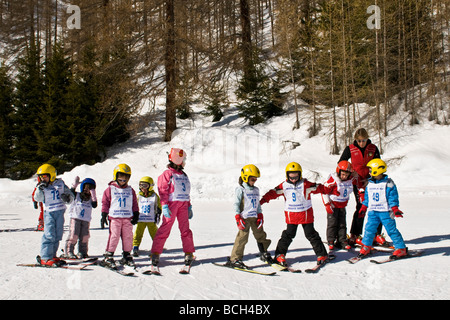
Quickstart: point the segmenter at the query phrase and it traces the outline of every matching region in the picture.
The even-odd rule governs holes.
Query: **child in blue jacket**
[[[380,159],[373,159],[366,165],[369,167],[371,178],[369,178],[365,191],[365,198],[359,213],[362,218],[368,210],[368,217],[364,232],[364,236],[362,242],[363,246],[360,251],[359,256],[365,256],[370,252],[372,243],[377,231],[378,225],[382,223],[392,241],[395,248],[393,255],[398,258],[407,255],[407,250],[402,236],[396,226],[395,217],[403,217],[403,212],[398,209],[399,203],[398,192],[394,181],[384,174],[387,169],[386,163]]]

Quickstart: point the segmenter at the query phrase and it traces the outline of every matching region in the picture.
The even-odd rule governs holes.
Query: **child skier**
[[[101,262],[102,265],[114,269],[116,266],[113,256],[120,239],[122,240],[122,247],[123,251],[120,263],[126,265],[135,266],[131,253],[132,249],[133,233],[133,225],[137,223],[139,218],[139,210],[136,193],[132,187],[128,185],[131,174],[131,168],[126,164],[119,164],[114,168],[113,175],[113,180],[108,185],[107,189],[104,191],[102,201],[102,223],[106,223],[107,219],[109,220],[109,236],[104,258]]]
[[[44,233],[42,239],[40,256],[37,257],[38,262],[45,266],[58,266],[64,262],[57,257],[57,252],[64,230],[64,214],[66,210],[66,203],[70,203],[73,199],[73,195],[62,179],[57,179],[56,176],[57,175],[55,167],[49,164],[44,164],[38,168],[37,173],[39,180],[34,196],[34,201],[44,203]]]
[[[145,229],[147,228],[152,240],[158,230],[157,225],[160,219],[161,209],[160,199],[157,193],[153,189],[154,185],[154,181],[151,177],[145,176],[139,180],[139,188],[140,190],[138,198],[138,202],[140,211],[139,220],[134,234],[133,243],[133,255],[137,257],[139,254],[139,249]]]
[[[330,251],[337,247],[347,250],[351,249],[347,239],[346,212],[346,207],[351,194],[356,183],[357,178],[352,175],[353,171],[351,163],[345,160],[341,160],[336,167],[336,172],[331,173],[325,184],[325,187],[339,191],[340,196],[324,194],[322,194],[322,199],[326,209],[327,214],[327,240]]]
[[[89,229],[92,213],[92,209],[97,207],[96,187],[96,183],[93,179],[89,178],[84,179],[80,185],[80,178],[77,175],[71,189],[75,199],[72,203],[69,208],[70,223],[69,230],[69,234],[67,238],[63,258],[73,259],[82,258],[88,258],[88,241],[90,237]],[[78,257],[74,252],[74,247],[78,241]],[[80,186],[80,192],[76,192],[76,189],[79,184]]]
[[[245,165],[241,170],[241,174],[239,178],[239,185],[235,191],[235,199],[234,203],[235,213],[235,217],[237,224],[239,230],[235,240],[231,255],[226,265],[233,267],[244,268],[249,268],[244,264],[242,260],[244,253],[244,248],[248,241],[250,230],[251,229],[257,242],[261,260],[269,263],[273,262],[269,252],[266,251],[271,242],[268,238],[263,228],[263,216],[260,204],[260,194],[259,189],[254,185],[260,176],[260,171],[254,164]]]
[[[152,265],[157,266],[159,262],[159,258],[166,240],[170,234],[171,229],[176,219],[178,220],[183,249],[185,256],[185,264],[190,265],[194,258],[193,254],[195,251],[192,232],[189,226],[189,219],[193,217],[192,207],[190,201],[190,182],[187,174],[183,171],[186,159],[186,154],[182,149],[172,148],[168,157],[169,161],[167,168],[158,178],[158,191],[162,207],[163,220],[161,225],[156,233],[151,250],[151,255]]]
[[[317,263],[322,264],[328,261],[328,254],[319,234],[314,228],[313,224],[314,220],[311,198],[311,193],[332,193],[339,196],[339,192],[335,190],[330,190],[323,185],[310,182],[302,177],[302,167],[297,162],[291,162],[286,167],[286,180],[265,194],[262,198],[260,203],[264,204],[283,195],[285,199],[285,216],[287,227],[283,232],[275,250],[275,262],[283,266],[287,266],[285,257],[289,246],[296,235],[298,224],[302,225],[306,237],[310,242],[317,257]]]
[[[371,178],[369,178],[365,191],[365,198],[359,212],[362,217],[368,210],[368,216],[364,232],[364,236],[362,242],[363,245],[358,256],[366,256],[370,252],[379,224],[382,223],[392,241],[395,248],[393,255],[398,258],[407,255],[407,249],[401,234],[396,227],[395,217],[403,217],[403,212],[399,210],[399,200],[397,188],[393,180],[386,175],[387,167],[386,163],[380,159],[372,159],[367,165],[369,168]]]

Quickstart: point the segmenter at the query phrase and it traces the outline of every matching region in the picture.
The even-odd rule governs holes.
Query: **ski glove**
[[[367,206],[363,205],[362,205],[360,209],[358,214],[358,218],[363,218],[365,215],[367,210]]]
[[[400,218],[404,217],[403,216],[403,212],[400,210],[399,210],[398,206],[395,206],[391,208],[395,216],[395,217]]]
[[[263,215],[262,213],[258,213],[257,218],[257,222],[256,220],[257,226],[258,230],[259,229],[263,226],[264,220]]]
[[[71,199],[70,195],[66,193],[62,193],[60,196],[61,200],[63,200],[63,202],[68,203],[72,200]]]
[[[95,189],[90,189],[91,199],[93,202],[97,202],[97,198]]]
[[[162,206],[162,213],[166,218],[170,218],[171,216],[171,212],[167,204],[166,204]]]
[[[334,209],[334,205],[330,202],[328,203],[326,203],[325,206],[326,212],[331,215],[332,213],[333,215]]]
[[[134,213],[133,211],[133,216],[131,220],[131,224],[134,225],[138,223],[139,219],[139,214],[141,214],[137,211],[135,211]]]
[[[188,219],[191,219],[193,216],[192,205],[190,205],[188,209]]]
[[[78,176],[76,176],[72,185],[72,188],[74,189],[78,188],[77,187],[80,183],[80,177]],[[81,191],[83,191],[82,189]]]
[[[240,215],[241,214],[236,214],[235,217],[237,224],[238,229],[240,230],[244,230],[245,228],[245,222]]]
[[[109,213],[105,212],[100,213],[102,214],[101,223],[101,228],[104,229],[106,224],[107,225],[108,225],[107,216],[108,218],[108,214]]]
[[[48,183],[46,182],[40,182],[39,184],[38,182],[37,188],[42,191],[44,189],[47,187],[48,187]]]

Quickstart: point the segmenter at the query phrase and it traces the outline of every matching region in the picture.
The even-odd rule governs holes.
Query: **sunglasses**
[[[139,186],[141,188],[147,189],[148,188],[151,186],[154,186],[154,184],[144,183],[140,183]]]
[[[362,143],[367,141],[369,139],[360,139],[362,140],[357,140],[358,143]]]

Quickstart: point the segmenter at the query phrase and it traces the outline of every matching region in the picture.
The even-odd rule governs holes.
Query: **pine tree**
[[[45,161],[54,165],[60,173],[72,167],[69,161],[69,155],[72,151],[70,145],[72,138],[69,130],[73,124],[72,114],[73,110],[72,106],[68,104],[67,97],[68,92],[72,79],[71,62],[65,57],[63,47],[58,42],[53,48],[51,57],[45,62],[44,75],[44,102],[45,106],[39,117],[40,129],[38,136],[38,147],[37,154]]]
[[[0,67],[0,178],[9,177],[8,170],[12,160],[10,155],[12,148],[12,124],[13,102],[13,85],[8,75],[7,68],[2,64]]]
[[[253,72],[249,72],[242,78],[236,91],[237,97],[240,101],[237,106],[240,116],[248,120],[250,125],[254,125],[265,122],[268,118],[282,114],[283,112],[282,106],[284,101],[284,97],[281,93],[279,85],[274,80],[273,83],[264,72],[264,68],[261,62],[254,65]],[[252,60],[255,61],[256,57]]]
[[[44,110],[44,89],[43,78],[41,72],[42,68],[38,46],[32,40],[24,50],[24,54],[19,60],[18,73],[16,87],[15,112],[13,115],[13,150],[12,154],[13,158],[13,165],[11,169],[11,173],[14,178],[22,179],[30,177],[44,160],[37,154],[38,146],[37,136],[44,125],[40,121],[40,115]]]

